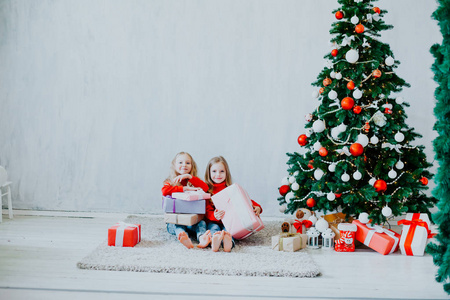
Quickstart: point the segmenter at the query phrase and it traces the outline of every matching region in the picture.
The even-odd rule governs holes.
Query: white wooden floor
[[[162,274],[127,272],[79,270],[76,266],[76,262],[88,254],[99,244],[106,239],[107,228],[116,222],[124,219],[127,214],[104,214],[16,211],[15,219],[9,220],[5,214],[0,227],[0,299],[84,299],[109,299],[244,299],[248,298],[267,299],[449,299],[448,295],[444,293],[441,285],[435,282],[434,275],[437,269],[433,264],[431,256],[417,257],[406,257],[399,254],[384,256],[367,249],[358,250],[354,253],[340,253],[321,250],[308,250],[324,274],[316,278],[281,278]]]

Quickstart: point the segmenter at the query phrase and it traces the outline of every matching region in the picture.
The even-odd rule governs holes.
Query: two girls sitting
[[[171,195],[175,192],[195,191],[202,190],[213,195],[221,191],[232,184],[231,176],[228,165],[225,159],[220,156],[212,158],[208,164],[205,173],[205,179],[206,183],[197,177],[197,166],[191,155],[185,152],[179,152],[172,161],[168,178],[164,181],[164,185],[162,189],[163,196]],[[216,209],[211,199],[206,200],[205,216],[206,222],[203,220],[196,224],[189,226],[167,223],[167,231],[171,234],[176,235],[178,239],[188,249],[195,248],[189,237],[189,232],[195,233],[198,241],[197,247],[204,248],[211,244],[212,251],[217,252],[222,244],[224,252],[230,252],[234,245],[234,241],[230,233],[225,230],[222,221],[226,211]],[[252,203],[255,214],[258,215],[262,212],[261,206],[252,200]]]

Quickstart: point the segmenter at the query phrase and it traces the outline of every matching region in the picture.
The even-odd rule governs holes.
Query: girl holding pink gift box
[[[195,162],[190,154],[186,152],[178,152],[172,161],[169,175],[164,182],[164,185],[162,191],[163,196],[168,196],[175,192],[194,191],[202,190],[207,193],[208,185],[197,177],[197,167]],[[171,234],[176,235],[178,239],[183,245],[189,249],[194,247],[189,237],[188,232],[195,233],[199,243],[196,247],[205,248],[211,243],[211,235],[210,231],[206,229],[206,224],[203,220],[198,223],[190,226],[168,223],[167,226],[167,231]]]
[[[205,217],[207,221],[207,228],[211,233],[212,237],[211,246],[213,251],[217,252],[222,244],[225,252],[230,252],[234,245],[234,240],[229,232],[224,230],[224,226],[221,220],[224,217],[225,211],[216,209],[212,199],[206,201],[206,210]],[[232,184],[231,175],[228,164],[222,156],[217,156],[210,160],[207,166],[205,174],[205,181],[209,188],[208,192],[213,195],[221,191]],[[252,200],[252,203],[255,214],[258,215],[263,211],[259,204]]]

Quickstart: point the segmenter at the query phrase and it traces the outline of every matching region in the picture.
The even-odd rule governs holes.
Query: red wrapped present
[[[125,247],[133,247],[140,242],[141,238],[141,224],[129,224],[122,222],[120,222],[113,226],[108,229],[108,246]]]
[[[430,229],[430,222],[427,214],[413,213],[407,213],[405,219],[398,221],[398,225],[403,225],[402,233],[400,241],[400,249],[402,254],[405,255],[423,256],[428,238],[431,238],[432,236]]]
[[[384,255],[392,253],[398,250],[400,238],[400,234],[388,229],[382,227],[377,225],[365,224],[361,223],[358,219],[351,222],[357,226],[357,230],[355,238],[360,242],[371,248],[379,253]]]
[[[335,251],[340,252],[354,252],[355,250],[355,242],[354,244],[355,235],[357,228],[355,224],[347,223],[339,223],[338,225],[338,229],[340,233],[340,238],[337,240],[335,240]]]

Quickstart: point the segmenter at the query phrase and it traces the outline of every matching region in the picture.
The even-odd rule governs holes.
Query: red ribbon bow
[[[299,233],[303,233],[302,230],[302,224],[303,226],[304,224],[305,228],[310,228],[313,224],[312,222],[308,220],[304,220],[300,221],[301,220],[295,220],[294,224],[293,224],[295,229],[298,230],[295,232]]]
[[[404,244],[405,253],[408,255],[413,255],[412,251],[411,246],[415,231],[417,226],[424,227],[427,231],[427,238],[431,238],[432,236],[431,232],[428,226],[427,222],[423,221],[424,220],[419,219],[420,215],[419,213],[414,213],[412,219],[413,220],[409,220],[403,219],[398,221],[398,225],[410,225]]]

